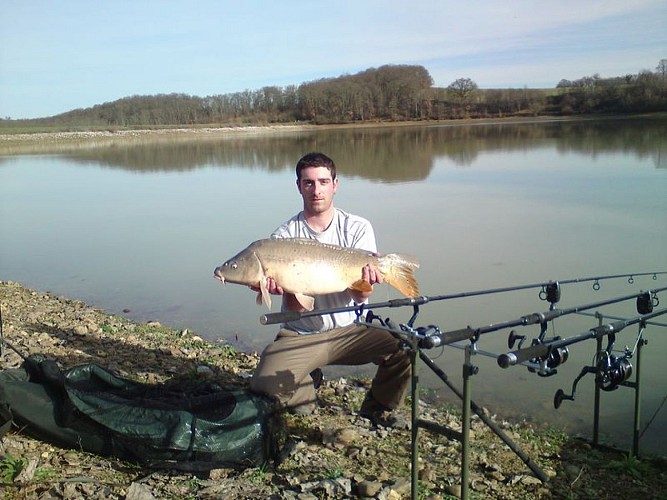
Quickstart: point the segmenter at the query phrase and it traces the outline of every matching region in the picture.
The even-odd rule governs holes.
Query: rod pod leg
[[[418,359],[416,348],[414,348],[410,351],[411,367],[411,395],[412,399],[411,420],[411,456],[412,460],[411,471],[411,496],[412,500],[418,499],[419,463],[419,427],[418,423],[419,411],[419,388],[418,365]]]
[[[640,428],[641,386],[641,356],[642,348],[647,342],[643,337],[643,328],[641,325],[640,328],[639,339],[637,345],[636,367],[635,378],[635,382],[634,386],[635,390],[634,420],[632,452],[631,456],[635,457],[639,457],[639,442],[641,435]]]
[[[470,405],[471,410],[518,456],[543,483],[547,483],[549,479],[545,472],[527,455],[512,440],[495,422],[484,413],[482,409],[475,402],[471,400]],[[449,388],[459,399],[464,400],[464,395],[451,382],[445,372],[420,350],[419,355],[421,359]]]
[[[465,361],[463,367],[463,394],[462,417],[462,453],[461,476],[461,499],[466,500],[469,498],[469,493],[470,441],[471,411],[471,378],[477,371],[477,367],[472,365],[471,358],[474,351],[474,345],[471,344],[465,347]]]

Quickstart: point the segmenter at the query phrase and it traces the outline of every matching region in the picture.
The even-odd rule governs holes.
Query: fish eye
[[[238,266],[235,262],[231,264],[232,269],[237,269],[238,267]]]

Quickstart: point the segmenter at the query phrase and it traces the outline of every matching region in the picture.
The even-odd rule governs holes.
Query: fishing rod
[[[581,283],[593,281],[593,290],[600,290],[600,281],[622,278],[628,278],[628,283],[633,285],[635,277],[652,276],[652,280],[657,280],[659,275],[667,274],[667,271],[655,271],[657,272],[634,273],[598,276],[552,281],[481,290],[462,292],[452,294],[394,299],[383,302],[340,307],[323,310],[316,310],[303,312],[291,311],[285,311],[274,313],[270,313],[260,316],[260,324],[265,325],[291,322],[304,318],[329,314],[357,311],[358,316],[362,314],[364,309],[392,308],[410,306],[417,307],[430,302],[456,299],[536,288],[542,288],[538,295],[541,300],[549,300],[552,304],[558,301],[552,299],[560,299],[560,284],[566,284]],[[552,297],[549,293],[557,293],[558,297]]]
[[[648,292],[637,295],[637,311],[639,315],[629,319],[595,313],[599,321],[598,326],[578,335],[564,339],[556,337],[547,341],[541,338],[533,340],[531,347],[517,349],[497,357],[498,366],[505,368],[519,364],[527,365],[530,372],[536,372],[540,375],[549,375],[556,371],[552,368],[567,360],[569,345],[592,339],[596,340],[596,350],[592,363],[583,367],[573,382],[569,394],[559,388],[554,395],[553,402],[554,408],[558,409],[565,400],[574,401],[578,383],[589,373],[595,375],[595,396],[593,414],[593,443],[598,444],[600,412],[600,391],[611,392],[622,386],[634,389],[635,393],[632,456],[639,455],[639,441],[643,433],[640,429],[641,383],[640,379],[641,349],[648,342],[643,338],[647,324],[667,327],[667,324],[651,321],[654,318],[667,314],[667,309],[653,310],[659,303],[656,296]],[[632,349],[627,344],[623,350],[614,350],[616,334],[632,324],[639,324],[639,329]],[[636,355],[636,373],[634,381],[629,381],[635,370],[631,359]],[[603,318],[618,320],[604,325]],[[644,430],[648,428],[660,409],[660,406]],[[607,346],[603,348],[603,340],[606,336]],[[510,334],[509,348],[513,347]],[[539,369],[531,368],[538,363]],[[590,315],[581,311],[579,314]]]
[[[437,333],[425,336],[419,341],[419,347],[426,348],[432,348],[479,336],[479,335],[518,326],[525,326],[537,324],[541,324],[541,333],[536,342],[543,343],[547,323],[561,316],[578,313],[588,310],[637,298],[638,302],[658,305],[657,292],[667,290],[667,286],[637,293],[564,309],[555,309],[551,308],[547,311],[529,314],[513,320],[476,328],[469,327],[449,332]],[[511,333],[509,343],[511,348],[517,339],[522,341],[524,337]],[[556,299],[560,292],[548,292],[553,294],[552,299]]]
[[[621,320],[591,328],[586,332],[564,339],[560,339],[549,342],[537,343],[531,346],[506,353],[499,356],[497,361],[500,368],[507,368],[529,360],[547,358],[554,350],[587,340],[596,339],[600,339],[606,336],[614,335],[628,326],[639,323],[644,324],[649,320],[667,313],[667,308],[645,314],[641,314],[632,318]]]

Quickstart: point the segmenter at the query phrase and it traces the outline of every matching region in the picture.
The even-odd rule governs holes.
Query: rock
[[[213,370],[209,367],[204,365],[198,365],[196,369],[198,375],[201,376],[208,377],[212,377],[214,374]]]
[[[526,475],[522,477],[521,482],[522,484],[529,485],[540,485],[542,484],[541,480],[533,476],[527,475]]]
[[[505,482],[506,478],[501,472],[494,470],[487,473],[487,477],[493,480],[500,482]]]
[[[229,469],[213,469],[209,471],[209,479],[215,481],[223,479],[225,479],[230,476],[229,475]]]
[[[318,493],[320,494],[313,497],[314,498],[343,498],[349,496],[351,493],[352,489],[350,480],[345,478],[340,478],[336,479],[328,479],[321,481],[308,482],[300,484],[301,493]],[[302,498],[300,494],[298,498]]]
[[[346,447],[355,444],[359,441],[360,437],[359,433],[355,429],[351,428],[346,428],[338,431],[335,435],[333,442],[334,446],[341,447]]]
[[[398,495],[398,498],[405,496],[410,494],[412,488],[411,479],[405,478],[398,478],[394,484],[390,486],[390,490]]]
[[[446,485],[444,489],[445,489],[445,493],[449,495],[454,496],[457,498],[461,498],[462,490],[462,488],[460,484],[457,484],[453,485]]]
[[[154,500],[155,498],[152,493],[150,489],[145,485],[135,482],[130,485],[127,491],[127,495],[125,496],[125,500]]]
[[[77,491],[77,486],[75,483],[71,482],[72,483],[65,483],[62,487],[62,498],[79,498],[80,496]]]
[[[382,483],[375,481],[371,481],[365,480],[357,483],[357,495],[363,497],[375,497],[382,487]]]
[[[78,325],[73,328],[73,333],[76,335],[83,336],[89,333],[87,327],[83,325]]]

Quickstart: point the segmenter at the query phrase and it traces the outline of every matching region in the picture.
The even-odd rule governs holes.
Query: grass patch
[[[6,454],[0,462],[0,481],[4,484],[11,484],[15,479],[27,465],[27,460],[16,458],[9,454]]]

